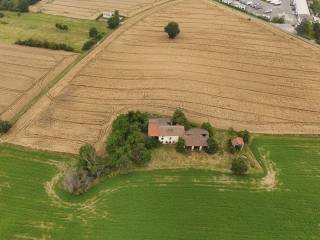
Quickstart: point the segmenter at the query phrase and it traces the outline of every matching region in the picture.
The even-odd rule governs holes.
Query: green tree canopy
[[[207,142],[208,142],[208,147],[206,151],[209,154],[213,154],[217,153],[217,152],[219,149],[219,147],[216,141],[211,137],[210,137]]]
[[[212,137],[214,134],[214,129],[212,125],[208,122],[204,122],[203,124],[202,122],[201,128],[207,130],[209,134],[209,137]]]
[[[120,18],[119,11],[117,10],[113,13],[112,18],[111,16],[108,20],[108,25],[110,29],[115,29],[119,26],[120,22]]]
[[[179,109],[178,109],[174,112],[173,116],[172,121],[173,119],[174,124],[178,124],[182,125],[187,129],[191,128],[190,127],[190,124],[184,113]]]
[[[184,139],[180,137],[176,145],[176,151],[180,153],[184,153],[186,152],[185,145],[185,141]]]
[[[248,170],[248,166],[245,159],[243,157],[239,157],[241,158],[234,159],[232,163],[231,170],[234,174],[239,175],[244,175]]]
[[[164,29],[164,31],[168,34],[169,38],[173,39],[180,33],[179,24],[173,21],[171,23],[170,21]]]
[[[92,173],[94,174],[96,171],[96,160],[97,156],[95,148],[90,144],[86,144],[82,146],[81,147],[79,150],[79,160],[80,166]]]

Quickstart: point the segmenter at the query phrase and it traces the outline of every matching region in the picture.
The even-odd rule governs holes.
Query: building
[[[102,18],[108,19],[112,17],[113,13],[108,11],[106,11],[102,13]]]
[[[242,149],[245,143],[244,142],[243,138],[239,137],[234,137],[236,138],[233,138],[231,142],[233,147],[237,148]]]
[[[304,19],[306,19],[310,18],[310,13],[308,5],[307,0],[294,0],[295,8],[296,8],[296,12],[298,19],[299,23],[300,22]]]
[[[198,128],[193,128],[185,132],[184,138],[185,142],[185,147],[188,149],[201,151],[203,149],[208,147],[208,144],[209,134],[207,130]]]
[[[174,125],[171,119],[169,118],[157,118],[155,119],[151,119],[149,120],[148,129],[148,136],[151,137],[157,137],[159,141],[163,144],[174,144],[178,142],[179,138],[184,136],[185,132],[184,126],[178,125]]]

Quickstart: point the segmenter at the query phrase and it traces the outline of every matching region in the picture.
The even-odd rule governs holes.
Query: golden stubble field
[[[210,121],[215,127],[224,128],[247,129],[252,132],[282,134],[286,133],[299,134],[320,134],[320,49],[275,29],[266,24],[218,5],[199,0],[187,0],[172,2],[145,12],[130,20],[112,35],[77,67],[50,92],[54,99],[43,98],[18,123],[7,140],[11,142],[42,149],[70,152],[77,152],[80,145],[87,142],[94,144],[102,151],[106,135],[115,116],[122,112],[138,109],[170,115],[177,108],[183,108],[189,118],[195,121]],[[169,40],[163,30],[166,22],[176,20],[181,25],[181,33],[176,40]]]
[[[110,11],[119,10],[121,14],[130,17],[136,14],[142,10],[151,6],[160,0],[157,0],[99,0],[89,0],[91,1],[83,0],[42,0],[30,9],[35,12],[42,12],[48,14],[77,18],[95,20],[101,15],[103,11]]]
[[[0,54],[1,58],[0,71],[0,118],[10,120],[31,100],[45,88],[64,68],[73,62],[78,55],[73,53],[57,52],[39,49],[25,47],[0,44]]]

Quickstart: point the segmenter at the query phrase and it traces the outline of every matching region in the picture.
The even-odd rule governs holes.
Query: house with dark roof
[[[188,149],[194,150],[198,150],[200,151],[207,147],[208,147],[209,132],[207,130],[198,128],[193,128],[191,129],[186,131],[184,137],[183,137],[185,141],[185,147]]]
[[[174,125],[171,119],[169,118],[157,118],[155,119],[151,119],[149,120],[148,129],[148,136],[151,137],[157,137],[159,141],[163,144],[174,144],[178,142],[179,138],[184,136],[185,132],[184,126],[180,125]]]

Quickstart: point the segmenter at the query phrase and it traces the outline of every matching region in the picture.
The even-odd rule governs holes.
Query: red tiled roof
[[[148,136],[151,137],[155,137],[159,136],[160,132],[159,131],[159,126],[157,122],[149,122],[148,127]]]
[[[243,146],[244,145],[244,141],[243,138],[239,137],[235,137],[237,138],[232,139],[232,145],[235,146]]]

